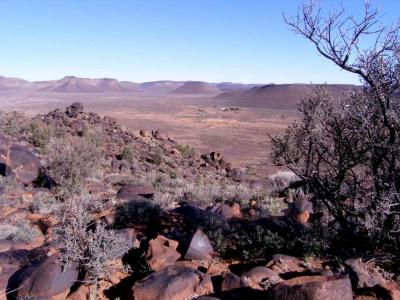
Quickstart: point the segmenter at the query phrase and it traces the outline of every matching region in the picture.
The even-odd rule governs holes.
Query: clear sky
[[[283,21],[282,12],[293,15],[300,1],[292,0],[103,0],[0,0],[0,75],[18,77],[30,80],[58,79],[66,75],[74,75],[82,77],[110,77],[138,82],[169,79],[174,80],[202,80],[212,82],[227,81],[253,83],[294,83],[299,82],[358,83],[357,77],[343,72],[320,57],[308,42],[292,33]],[[400,0],[376,0],[372,3],[379,6],[385,14],[385,22],[396,20],[400,11]],[[344,0],[344,7],[357,16],[362,6],[362,0]],[[340,1],[324,0],[329,5]]]

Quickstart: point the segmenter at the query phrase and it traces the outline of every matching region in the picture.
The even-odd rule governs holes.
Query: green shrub
[[[187,144],[178,144],[176,147],[176,148],[182,155],[182,156],[186,158],[193,157],[196,155],[196,149]]]
[[[55,181],[62,190],[69,192],[79,192],[85,179],[92,174],[99,165],[102,160],[102,153],[100,149],[83,138],[77,137],[73,137],[69,139],[52,139],[46,148],[44,157],[45,163],[45,173]]]
[[[135,153],[133,145],[129,144],[122,148],[120,156],[121,156],[121,159],[125,160],[131,163],[133,162]]]

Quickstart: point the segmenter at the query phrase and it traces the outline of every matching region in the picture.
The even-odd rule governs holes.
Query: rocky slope
[[[160,130],[133,132],[120,127],[114,119],[85,111],[82,104],[74,103],[65,110],[57,110],[30,119],[16,113],[0,115],[0,299],[166,299],[283,299],[318,300],[343,299],[399,299],[400,293],[394,274],[386,272],[371,260],[367,261],[356,256],[337,256],[333,248],[310,256],[305,250],[314,248],[318,242],[312,239],[318,228],[318,210],[305,198],[276,193],[266,193],[265,189],[250,181],[243,172],[224,160],[220,153],[212,152],[200,155],[191,146],[179,144]]]

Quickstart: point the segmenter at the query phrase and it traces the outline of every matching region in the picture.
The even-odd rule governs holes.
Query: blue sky
[[[156,80],[201,80],[213,82],[226,81],[253,83],[292,83],[299,82],[358,83],[358,78],[342,71],[318,55],[308,42],[292,33],[282,19],[282,11],[293,16],[300,1],[294,0],[127,0],[0,0],[0,75],[24,78],[30,80],[56,79],[68,75],[87,77],[110,77],[138,82]],[[385,14],[384,21],[389,22],[396,19],[400,10],[400,0],[374,0],[373,4],[379,6]],[[344,4],[348,11],[357,15],[362,7],[362,0],[345,0]],[[328,0],[326,5],[339,4],[339,1]]]

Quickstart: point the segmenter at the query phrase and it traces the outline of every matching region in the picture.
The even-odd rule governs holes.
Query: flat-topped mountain
[[[183,85],[172,91],[172,93],[179,94],[218,94],[221,92],[215,84],[207,83],[209,82],[193,81],[188,81],[183,84]]]

